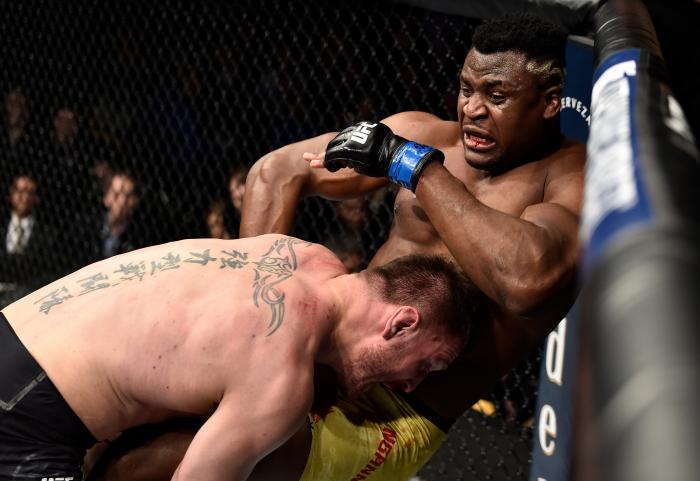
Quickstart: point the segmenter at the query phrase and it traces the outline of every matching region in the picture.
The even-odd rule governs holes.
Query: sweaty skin
[[[172,479],[247,479],[254,465],[304,426],[313,396],[314,362],[334,368],[347,392],[361,392],[376,382],[401,380],[412,387],[427,374],[421,370],[426,362],[437,370],[456,357],[457,344],[442,334],[420,339],[417,323],[408,328],[417,311],[409,306],[392,306],[373,295],[361,274],[347,274],[339,259],[324,247],[276,234],[241,240],[195,239],[149,247],[95,263],[52,283],[2,310],[22,342],[96,439],[110,439],[127,428],[177,417],[208,417],[195,436]],[[357,349],[382,339],[411,352],[388,361],[386,353],[373,364],[358,364]]]

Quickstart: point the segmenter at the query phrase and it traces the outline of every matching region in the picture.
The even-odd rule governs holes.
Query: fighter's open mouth
[[[481,137],[470,133],[464,133],[464,142],[467,147],[472,150],[479,151],[485,151],[490,149],[495,146],[495,141],[491,139],[485,137]]]

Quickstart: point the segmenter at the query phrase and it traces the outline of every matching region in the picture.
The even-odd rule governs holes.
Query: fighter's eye
[[[499,93],[490,93],[489,95],[489,99],[494,103],[499,104],[497,103],[501,103],[506,100],[506,96]]]

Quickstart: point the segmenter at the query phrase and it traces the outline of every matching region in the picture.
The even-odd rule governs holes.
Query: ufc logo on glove
[[[342,168],[350,167],[360,174],[375,177],[385,177],[389,180],[407,189],[414,191],[424,166],[431,161],[444,162],[444,154],[435,148],[416,143],[394,134],[389,127],[381,123],[360,122],[347,127],[328,143],[325,154],[324,165],[329,172],[335,172]]]
[[[361,122],[353,132],[351,136],[351,140],[356,142],[360,144],[365,144],[372,129],[376,127],[377,123],[373,123]]]

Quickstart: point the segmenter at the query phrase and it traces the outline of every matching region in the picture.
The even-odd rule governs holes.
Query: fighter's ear
[[[382,334],[382,336],[386,341],[394,337],[408,334],[414,332],[418,327],[420,323],[420,315],[416,308],[409,306],[401,306],[396,308],[386,321]]]
[[[560,111],[561,104],[562,86],[560,85],[555,85],[549,87],[544,90],[543,99],[544,97],[545,106],[543,116],[546,119],[550,119],[555,117]]]

